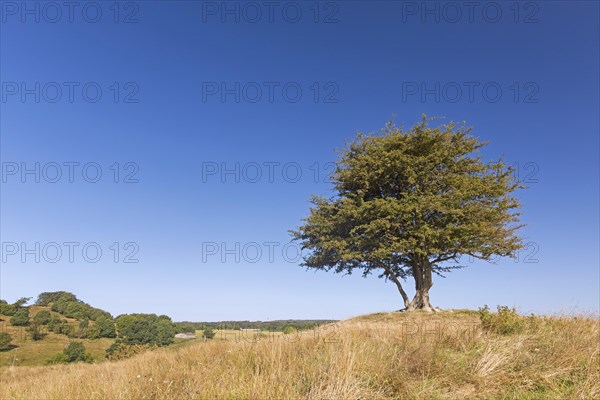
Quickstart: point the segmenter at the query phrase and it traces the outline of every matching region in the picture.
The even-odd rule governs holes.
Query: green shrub
[[[93,357],[88,353],[85,352],[85,346],[80,342],[70,342],[63,352],[55,355],[46,362],[48,364],[73,363],[74,362],[87,362],[89,363],[93,361]]]
[[[93,325],[86,330],[86,337],[89,339],[97,339],[101,337],[100,335],[101,335],[100,329],[98,325]]]
[[[89,324],[89,319],[86,317],[85,317],[80,321],[79,326],[80,329],[84,329],[88,328]]]
[[[94,327],[97,327],[98,331],[98,337],[112,338],[116,337],[116,333],[115,322],[110,316],[102,315],[96,319]]]
[[[47,325],[50,321],[52,317],[51,313],[47,310],[41,310],[34,316],[33,320],[41,325]]]
[[[8,350],[11,346],[12,336],[9,334],[5,332],[0,332],[0,351]]]
[[[489,307],[485,304],[483,308],[479,308],[479,316],[484,330],[495,333],[506,335],[518,333],[522,332],[525,326],[525,318],[518,314],[515,308],[510,308],[507,306],[497,306],[497,312],[495,313],[490,312]]]
[[[49,331],[54,331],[54,330],[56,326],[61,324],[61,320],[60,318],[56,316],[52,316],[48,322],[46,326]]]
[[[283,334],[291,334],[297,332],[297,329],[295,327],[291,326],[288,325],[283,328]]]
[[[112,361],[125,359],[148,350],[154,347],[149,345],[135,344],[125,344],[122,340],[118,339],[106,350],[106,358]]]
[[[215,335],[214,331],[210,328],[207,328],[203,330],[203,332],[202,337],[206,339],[213,339]]]
[[[27,331],[30,333],[32,340],[37,341],[41,340],[44,338],[45,334],[43,331],[42,325],[38,322],[34,320],[27,328]]]
[[[16,313],[17,309],[14,305],[10,304],[6,301],[4,300],[0,300],[0,314],[8,316],[12,316]]]
[[[53,326],[52,331],[57,334],[63,334],[70,337],[73,335],[74,331],[73,327],[65,320],[60,320],[54,325]]]
[[[26,308],[22,308],[15,312],[15,314],[11,317],[10,322],[13,326],[24,326],[28,325],[29,321],[29,310]]]
[[[64,350],[63,352],[67,357],[68,362],[86,361],[87,362],[91,361],[91,356],[85,352],[85,346],[80,342],[70,342],[68,346]]]

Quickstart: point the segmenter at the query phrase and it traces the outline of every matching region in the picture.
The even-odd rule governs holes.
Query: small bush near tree
[[[34,320],[27,328],[27,330],[30,334],[33,341],[38,341],[43,339],[45,335],[42,324]]]
[[[497,305],[497,313],[490,312],[489,307],[485,304],[483,308],[479,308],[479,316],[484,330],[495,333],[505,335],[513,334],[522,332],[525,327],[525,317],[519,315],[515,308],[510,308],[507,306],[503,306]]]
[[[153,348],[154,347],[146,344],[127,344],[120,339],[117,339],[106,351],[106,358],[112,361],[125,359]]]
[[[295,327],[291,326],[288,325],[283,328],[283,334],[289,334],[297,332],[297,329]]]
[[[92,362],[93,360],[91,355],[85,351],[85,346],[80,342],[70,342],[66,348],[60,353],[48,360],[49,364],[67,363],[80,362]]]
[[[203,330],[203,332],[202,337],[206,339],[213,339],[215,335],[214,331],[210,328],[207,328]]]
[[[2,351],[10,349],[11,345],[12,337],[11,335],[5,332],[0,332],[0,351]]]

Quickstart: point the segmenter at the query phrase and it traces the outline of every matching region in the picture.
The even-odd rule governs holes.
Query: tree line
[[[177,333],[192,332],[199,330],[212,329],[216,329],[221,330],[226,329],[230,330],[249,329],[259,329],[264,331],[277,332],[282,332],[287,326],[299,330],[304,330],[313,329],[321,325],[336,322],[336,320],[297,320],[291,319],[289,320],[257,321],[231,321],[209,322],[193,322],[187,321],[179,322],[175,322]]]

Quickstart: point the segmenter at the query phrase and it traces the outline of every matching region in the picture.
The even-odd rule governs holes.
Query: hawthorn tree
[[[430,302],[429,291],[433,284],[433,274],[441,275],[462,266],[459,259],[465,255],[488,261],[495,256],[514,256],[523,243],[516,232],[520,226],[518,209],[520,205],[512,192],[523,187],[514,177],[513,169],[500,160],[485,162],[477,152],[486,144],[469,135],[471,128],[453,123],[431,127],[425,115],[422,120],[406,131],[389,122],[379,135],[358,133],[353,141],[341,150],[332,178],[335,195],[329,199],[313,195],[310,212],[303,225],[290,233],[308,252],[301,265],[308,268],[350,274],[358,269],[365,276],[375,273],[396,285],[403,299],[405,310],[435,311]],[[414,278],[415,294],[411,301],[401,283],[409,277]]]

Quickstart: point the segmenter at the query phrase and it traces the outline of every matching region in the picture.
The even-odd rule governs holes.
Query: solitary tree
[[[432,274],[440,275],[462,266],[459,260],[462,254],[485,260],[498,256],[514,256],[523,243],[517,235],[519,201],[511,195],[521,184],[514,179],[513,169],[501,161],[485,162],[476,152],[486,144],[469,135],[471,128],[451,123],[431,128],[425,115],[422,121],[406,131],[389,122],[380,135],[359,133],[341,152],[332,176],[335,195],[330,198],[313,196],[310,214],[299,228],[290,234],[309,252],[302,265],[309,268],[349,274],[359,269],[365,277],[372,273],[395,283],[403,299],[405,310],[423,309],[433,311],[429,298],[429,291],[433,284]],[[416,293],[411,301],[400,282],[410,277],[414,278]]]

